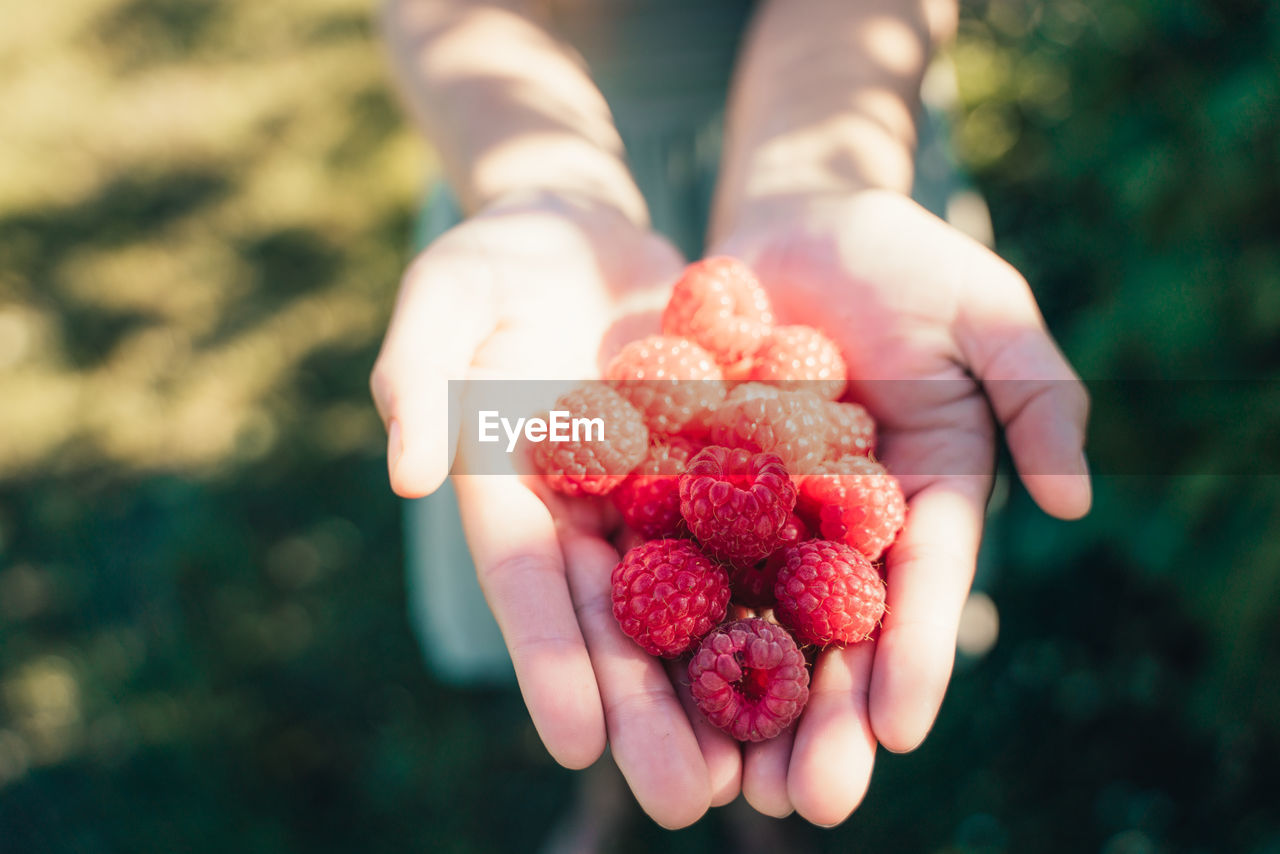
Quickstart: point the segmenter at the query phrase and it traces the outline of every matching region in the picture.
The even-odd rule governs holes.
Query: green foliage
[[[1095,511],[1081,524],[1051,524],[1017,494],[990,537],[1004,569],[990,591],[1013,626],[990,663],[1044,646],[1054,651],[1041,699],[1061,698],[1067,685],[1088,686],[1091,712],[1075,722],[1050,709],[1055,737],[1077,740],[1056,759],[1099,810],[1116,814],[1119,783],[1156,801],[1163,819],[1110,827],[1118,834],[1135,827],[1156,850],[1260,850],[1280,838],[1280,821],[1259,793],[1275,787],[1274,770],[1280,739],[1280,694],[1265,674],[1280,672],[1280,632],[1275,619],[1280,593],[1280,458],[1280,322],[1275,309],[1280,267],[1280,15],[1274,4],[1095,0],[1061,3],[992,0],[974,6],[964,23],[957,58],[966,113],[957,139],[991,206],[999,248],[1028,276],[1064,349],[1093,390],[1090,459],[1097,474]],[[1077,851],[1102,844],[1105,824],[1097,814],[1092,825],[1077,825]],[[1047,725],[1039,714],[1022,717],[1020,729]],[[1145,683],[1156,696],[1133,696]]]

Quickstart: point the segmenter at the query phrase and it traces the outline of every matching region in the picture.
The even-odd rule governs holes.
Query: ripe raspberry
[[[812,469],[824,457],[829,429],[823,409],[825,401],[809,391],[786,391],[757,383],[747,383],[737,387],[729,394],[724,403],[708,420],[710,441],[714,444],[776,454],[791,473],[803,474]]]
[[[696,704],[711,723],[738,740],[756,742],[773,738],[788,728],[800,715],[808,699],[809,675],[804,657],[795,641],[785,629],[760,618],[751,618],[725,624],[704,639],[688,665],[691,689]]]
[[[856,403],[828,401],[825,405],[824,410],[828,424],[826,460],[837,460],[844,456],[853,455],[867,456],[874,451],[876,436],[875,422],[865,408]]]
[[[733,366],[750,357],[759,347],[774,321],[767,297],[751,270],[741,261],[728,257],[713,257],[689,265],[676,283],[662,318],[663,334],[689,338],[712,354],[720,366]]]
[[[882,465],[864,456],[847,456],[835,461],[822,463],[802,481],[799,488],[798,511],[828,539],[841,541],[857,549],[871,560],[877,560],[896,537],[904,524],[906,508],[904,496],[898,480],[886,471]]]
[[[804,389],[830,400],[838,400],[845,391],[847,380],[846,364],[837,345],[829,338],[814,328],[802,325],[776,326],[754,356],[750,379],[773,384],[781,388],[796,390]]]
[[[644,539],[653,539],[677,536],[686,529],[680,511],[679,484],[678,476],[685,471],[688,462],[703,445],[680,437],[673,437],[651,447],[647,457],[613,492],[611,497],[627,524]]]
[[[605,371],[605,380],[642,413],[651,432],[662,434],[675,434],[692,418],[718,406],[726,394],[721,372],[710,353],[686,339],[655,335],[628,343],[612,360]]]
[[[692,458],[679,482],[681,512],[691,532],[711,555],[727,562],[750,563],[765,557],[775,550],[780,532],[795,504],[797,490],[778,457],[772,454],[754,454],[748,450],[709,446]]]
[[[671,658],[681,655],[725,618],[730,592],[725,570],[706,557],[690,540],[662,539],[649,541],[630,549],[612,572],[612,606],[614,615],[625,633],[651,654]]]
[[[877,570],[864,555],[844,543],[815,539],[804,542],[787,550],[786,562],[780,571],[775,588],[777,603],[775,612],[780,622],[794,631],[801,641],[823,646],[835,643],[856,643],[869,637],[883,615],[885,607],[885,588]]]
[[[555,409],[569,412],[569,418],[600,419],[603,424],[603,436],[589,429],[575,441],[553,441],[549,438],[533,444],[533,460],[554,490],[570,495],[602,495],[612,491],[644,458],[648,449],[648,430],[640,413],[627,401],[606,385],[595,383],[573,389],[557,399]]]
[[[774,588],[779,570],[785,562],[786,549],[810,538],[811,534],[808,527],[800,517],[792,513],[779,533],[779,545],[771,555],[750,565],[731,565],[728,569],[733,602],[751,608],[768,608],[774,605]]]

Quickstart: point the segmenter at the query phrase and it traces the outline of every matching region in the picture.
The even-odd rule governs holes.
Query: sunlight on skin
[[[898,17],[885,15],[867,20],[857,42],[859,50],[891,74],[912,75],[926,60],[920,37]]]

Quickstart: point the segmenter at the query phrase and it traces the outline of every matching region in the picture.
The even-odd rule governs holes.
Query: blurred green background
[[[3,0],[0,34],[0,852],[534,851],[564,808],[574,777],[549,761],[511,692],[452,690],[425,673],[406,615],[399,509],[386,487],[381,433],[365,384],[407,251],[412,212],[434,165],[391,97],[366,0]],[[1015,485],[986,543],[978,613],[998,617],[998,638],[971,638],[934,734],[917,753],[881,757],[865,806],[835,832],[784,823],[797,851],[1280,852],[1280,492],[1276,480],[1280,357],[1280,15],[1276,4],[1238,0],[992,0],[969,4],[953,56],[958,78],[955,148],[990,203],[999,250],[1028,275],[1067,354],[1101,392],[1091,440],[1101,470],[1092,517],[1072,526],[1041,517]],[[724,815],[672,834],[636,817],[617,850],[712,851],[731,842]],[[1113,379],[1164,380],[1140,394]]]

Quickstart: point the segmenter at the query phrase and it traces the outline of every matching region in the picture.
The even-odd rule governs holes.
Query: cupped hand
[[[611,613],[609,586],[618,551],[607,537],[616,524],[597,506],[565,501],[518,474],[514,459],[508,471],[494,471],[491,454],[479,472],[475,430],[462,429],[456,414],[466,408],[463,379],[581,380],[599,377],[602,359],[627,340],[656,330],[658,313],[684,262],[674,247],[610,209],[561,197],[542,195],[495,204],[438,238],[407,269],[371,382],[374,399],[388,431],[388,466],[392,488],[404,498],[433,493],[452,469],[462,521],[481,587],[502,632],[531,718],[552,757],[569,768],[583,768],[598,759],[607,744],[642,807],[659,823],[673,828],[693,823],[711,805],[726,803],[738,794],[741,756],[735,743],[702,722],[663,665],[623,635]]]
[[[900,479],[909,504],[905,528],[886,555],[887,611],[877,640],[825,652],[816,662],[809,703],[792,735],[746,749],[743,762],[742,793],[761,812],[782,816],[793,810],[823,826],[840,822],[858,805],[867,787],[877,742],[893,752],[911,751],[924,739],[936,716],[951,673],[960,614],[971,585],[994,464],[996,421],[1002,428],[1019,474],[1034,499],[1048,514],[1070,519],[1087,513],[1091,493],[1083,452],[1088,394],[1047,332],[1027,282],[999,257],[898,193],[868,191],[837,198],[759,201],[743,214],[715,250],[752,263],[769,292],[780,322],[809,324],[824,331],[840,345],[851,370],[850,395],[868,408],[879,424],[878,458]]]

